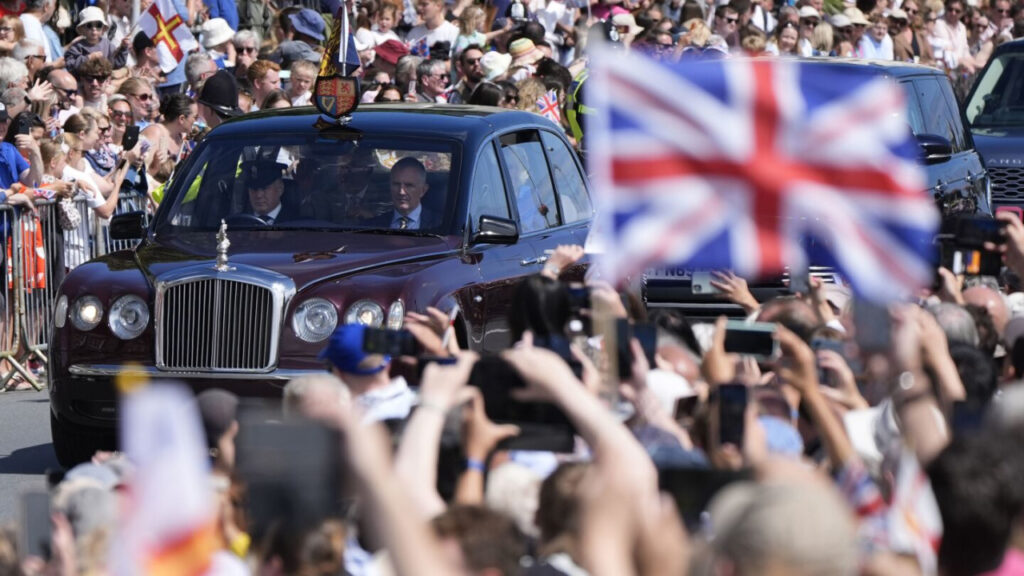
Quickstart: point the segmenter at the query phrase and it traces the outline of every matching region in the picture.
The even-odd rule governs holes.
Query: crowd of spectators
[[[942,268],[939,286],[916,302],[891,305],[872,325],[857,321],[860,305],[843,286],[812,280],[808,292],[757,302],[743,279],[727,272],[715,273],[715,286],[754,320],[772,325],[779,355],[760,358],[727,353],[725,318],[698,324],[673,311],[646,310],[629,290],[618,292],[588,271],[584,300],[578,296],[581,247],[559,246],[540,274],[524,280],[516,290],[507,319],[514,344],[497,354],[481,356],[461,349],[446,312],[434,308],[407,314],[405,326],[422,348],[422,356],[393,358],[364,351],[364,326],[341,325],[321,352],[326,372],[291,380],[280,403],[258,411],[224,390],[206,390],[195,400],[207,441],[217,534],[210,574],[373,575],[377,574],[568,575],[1014,575],[1024,573],[1024,455],[1019,444],[1024,430],[1024,299],[1019,279],[1024,272],[1024,224],[1005,212],[1007,270],[1001,278],[960,278]],[[52,558],[18,558],[15,531],[0,536],[0,570],[6,574],[103,574],[112,563],[109,547],[138,469],[121,455],[99,452],[92,462],[73,468],[53,490]],[[298,438],[255,431],[284,422],[336,433],[325,454],[313,440],[281,451],[272,438]],[[640,339],[630,339],[625,357],[615,341],[624,323],[655,330],[653,363]],[[569,426],[568,443],[551,442]],[[304,491],[289,498],[268,489]]]

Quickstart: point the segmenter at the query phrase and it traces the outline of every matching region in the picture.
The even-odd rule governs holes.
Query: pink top
[[[1011,548],[1006,553],[1003,561],[1000,567],[994,571],[983,574],[978,576],[1024,576],[1024,552]]]

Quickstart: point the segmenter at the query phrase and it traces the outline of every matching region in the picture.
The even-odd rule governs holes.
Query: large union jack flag
[[[698,268],[729,268],[747,278],[763,278],[812,264],[837,267],[860,297],[880,301],[903,297],[933,279],[933,239],[939,223],[938,209],[924,191],[924,172],[916,161],[920,151],[907,124],[902,89],[865,68],[783,60],[733,60],[712,62],[664,63],[640,55],[602,54],[595,54],[587,95],[597,111],[587,126],[595,183],[602,206],[606,273],[617,281],[659,264]]]

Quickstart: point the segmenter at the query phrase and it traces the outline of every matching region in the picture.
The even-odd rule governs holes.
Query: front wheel
[[[60,422],[51,409],[50,418],[52,443],[58,462],[66,469],[70,469],[78,464],[89,461],[98,450],[113,448],[107,445],[102,434],[83,427],[75,426]]]

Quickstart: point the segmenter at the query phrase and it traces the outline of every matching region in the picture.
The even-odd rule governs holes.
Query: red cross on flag
[[[150,37],[156,46],[161,70],[166,74],[174,70],[190,51],[198,48],[198,43],[175,8],[172,0],[155,0],[148,10],[140,16],[138,27]]]

